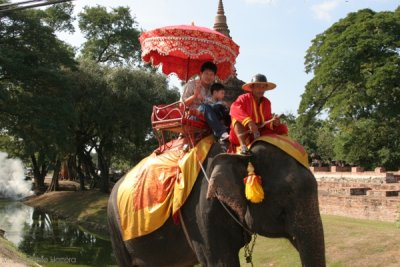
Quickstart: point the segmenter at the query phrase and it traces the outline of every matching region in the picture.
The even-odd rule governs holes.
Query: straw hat
[[[266,76],[262,74],[256,74],[251,80],[251,82],[244,84],[242,87],[243,90],[251,92],[252,90],[252,85],[259,84],[264,85],[265,90],[271,90],[275,88],[276,86],[276,84],[274,83],[268,82]]]

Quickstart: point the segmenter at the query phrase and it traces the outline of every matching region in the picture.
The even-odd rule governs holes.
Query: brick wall
[[[310,168],[318,182],[318,186],[320,210],[322,214],[326,214],[337,215],[356,218],[394,222],[399,219],[400,205],[400,172],[387,172],[381,168],[377,168],[373,171],[364,171],[358,167],[353,167],[350,169],[331,168],[330,171],[325,169],[316,169]]]
[[[398,207],[400,204],[400,199],[392,199],[380,197],[358,196],[326,196],[319,194],[320,213],[324,214],[337,215],[355,218],[385,221],[390,222],[395,222],[398,218]]]

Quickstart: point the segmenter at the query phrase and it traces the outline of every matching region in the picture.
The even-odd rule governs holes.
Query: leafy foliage
[[[43,11],[44,13],[44,19],[47,24],[56,31],[64,31],[72,33],[75,31],[74,27],[72,24],[75,18],[73,16],[73,4],[70,2],[66,2],[64,3],[63,3],[52,5]]]
[[[11,12],[0,18],[0,147],[11,155],[30,160],[34,170],[36,183],[43,187],[43,180],[49,168],[59,168],[62,160],[69,159],[81,181],[82,189],[84,176],[98,182],[103,191],[108,191],[108,171],[112,164],[112,160],[126,166],[132,166],[141,158],[154,149],[157,144],[151,132],[150,117],[153,104],[175,102],[179,96],[177,90],[169,90],[166,78],[155,72],[135,67],[140,53],[137,25],[128,8],[118,7],[109,12],[104,7],[86,8],[79,16],[80,27],[87,38],[78,64],[74,59],[75,55],[73,48],[56,38],[56,31],[73,31],[72,4],[66,3],[39,10],[27,10],[19,12]],[[91,157],[96,152],[96,165]],[[101,176],[97,175],[96,168],[101,169]]]
[[[366,167],[383,166],[389,169],[400,167],[399,160],[400,138],[393,133],[399,131],[400,117],[400,55],[400,7],[393,12],[376,12],[366,9],[350,14],[333,25],[314,39],[311,46],[307,51],[305,64],[307,73],[314,73],[314,78],[308,82],[299,107],[300,123],[305,129],[319,114],[325,114],[330,122],[335,124],[333,135],[325,136],[329,132],[322,133],[325,137],[318,135],[320,140],[307,138],[307,140],[316,140],[321,143],[324,138],[332,140],[336,156],[350,162],[355,162]]]
[[[96,7],[85,7],[83,12],[79,13],[79,27],[87,40],[84,44],[82,51],[83,56],[97,62],[103,62],[119,64],[126,63],[134,63],[140,59],[140,45],[138,39],[140,33],[137,28],[137,24],[135,20],[130,14],[130,9],[123,7],[113,8],[109,13],[105,7],[98,6]]]
[[[3,134],[9,136],[9,140],[14,142],[15,153],[19,153],[22,158],[31,158],[35,173],[36,182],[41,185],[48,168],[60,153],[67,153],[70,137],[67,125],[73,117],[73,107],[69,100],[68,90],[69,82],[64,75],[67,69],[74,70],[76,67],[72,48],[55,37],[54,30],[46,20],[50,17],[45,15],[46,11],[34,10],[27,10],[18,12],[10,12],[0,18],[0,107],[0,126]],[[71,23],[60,18],[58,18],[59,25]],[[71,17],[65,17],[68,21]]]
[[[75,107],[77,118],[75,133],[76,147],[77,154],[89,164],[94,164],[87,161],[87,155],[94,148],[98,155],[98,166],[102,172],[101,181],[108,181],[108,170],[112,165],[112,160],[117,162],[121,165],[132,166],[156,147],[156,143],[151,134],[152,130],[150,120],[153,104],[175,102],[178,97],[178,91],[168,89],[167,79],[159,74],[139,69],[133,69],[129,67],[109,67],[100,65],[93,61],[82,60],[78,72],[71,73],[71,79],[77,83],[73,90],[74,94],[73,100]]]
[[[175,102],[179,97],[178,90],[170,90],[165,77],[159,74],[145,71],[140,69],[136,70],[125,67],[111,68],[106,78],[108,86],[111,88],[113,96],[113,109],[115,113],[115,119],[114,132],[117,132],[119,138],[113,142],[113,146],[118,152],[117,158],[124,159],[133,164],[137,162],[155,148],[156,143],[152,134],[151,121],[150,119],[153,105]]]

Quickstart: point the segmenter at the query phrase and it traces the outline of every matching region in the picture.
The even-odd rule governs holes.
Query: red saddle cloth
[[[197,145],[188,151],[182,150],[182,142],[177,142],[168,150],[161,154],[157,154],[153,153],[144,159],[125,175],[118,189],[117,203],[120,219],[123,240],[127,240],[148,234],[161,227],[170,216],[175,216],[188,197],[193,187],[197,177],[201,169],[201,165],[204,161],[208,153],[215,141],[213,136],[211,135],[197,142]]]

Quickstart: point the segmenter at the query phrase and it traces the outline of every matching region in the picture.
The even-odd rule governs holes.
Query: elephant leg
[[[109,198],[107,211],[108,215],[108,222],[110,234],[111,241],[115,257],[119,266],[123,267],[127,267],[132,266],[131,258],[129,253],[124,245],[124,241],[123,241],[119,226],[118,220],[119,216],[117,211],[116,202],[116,194],[117,190],[113,190]],[[116,189],[119,183],[115,185]]]
[[[243,230],[229,215],[226,210],[223,209],[220,203],[213,200],[208,201],[204,199],[200,201],[200,208],[195,211],[199,214],[194,217],[186,216],[185,209],[182,213],[183,218],[187,226],[187,230],[191,240],[191,245],[201,266],[219,266],[240,267],[239,256],[238,256],[240,248],[244,245],[244,237]]]
[[[299,252],[303,267],[322,267],[326,266],[325,257],[325,251],[323,227],[319,211],[317,199],[308,199],[299,207],[297,207],[293,215],[292,228],[291,232],[293,236],[291,241],[295,247]]]
[[[231,253],[233,249],[228,246],[217,247],[211,246],[213,247],[207,247],[203,245],[195,245],[194,248],[201,266],[213,266],[240,267],[240,263],[238,255],[239,250],[235,253]],[[230,253],[226,253],[227,250]]]

